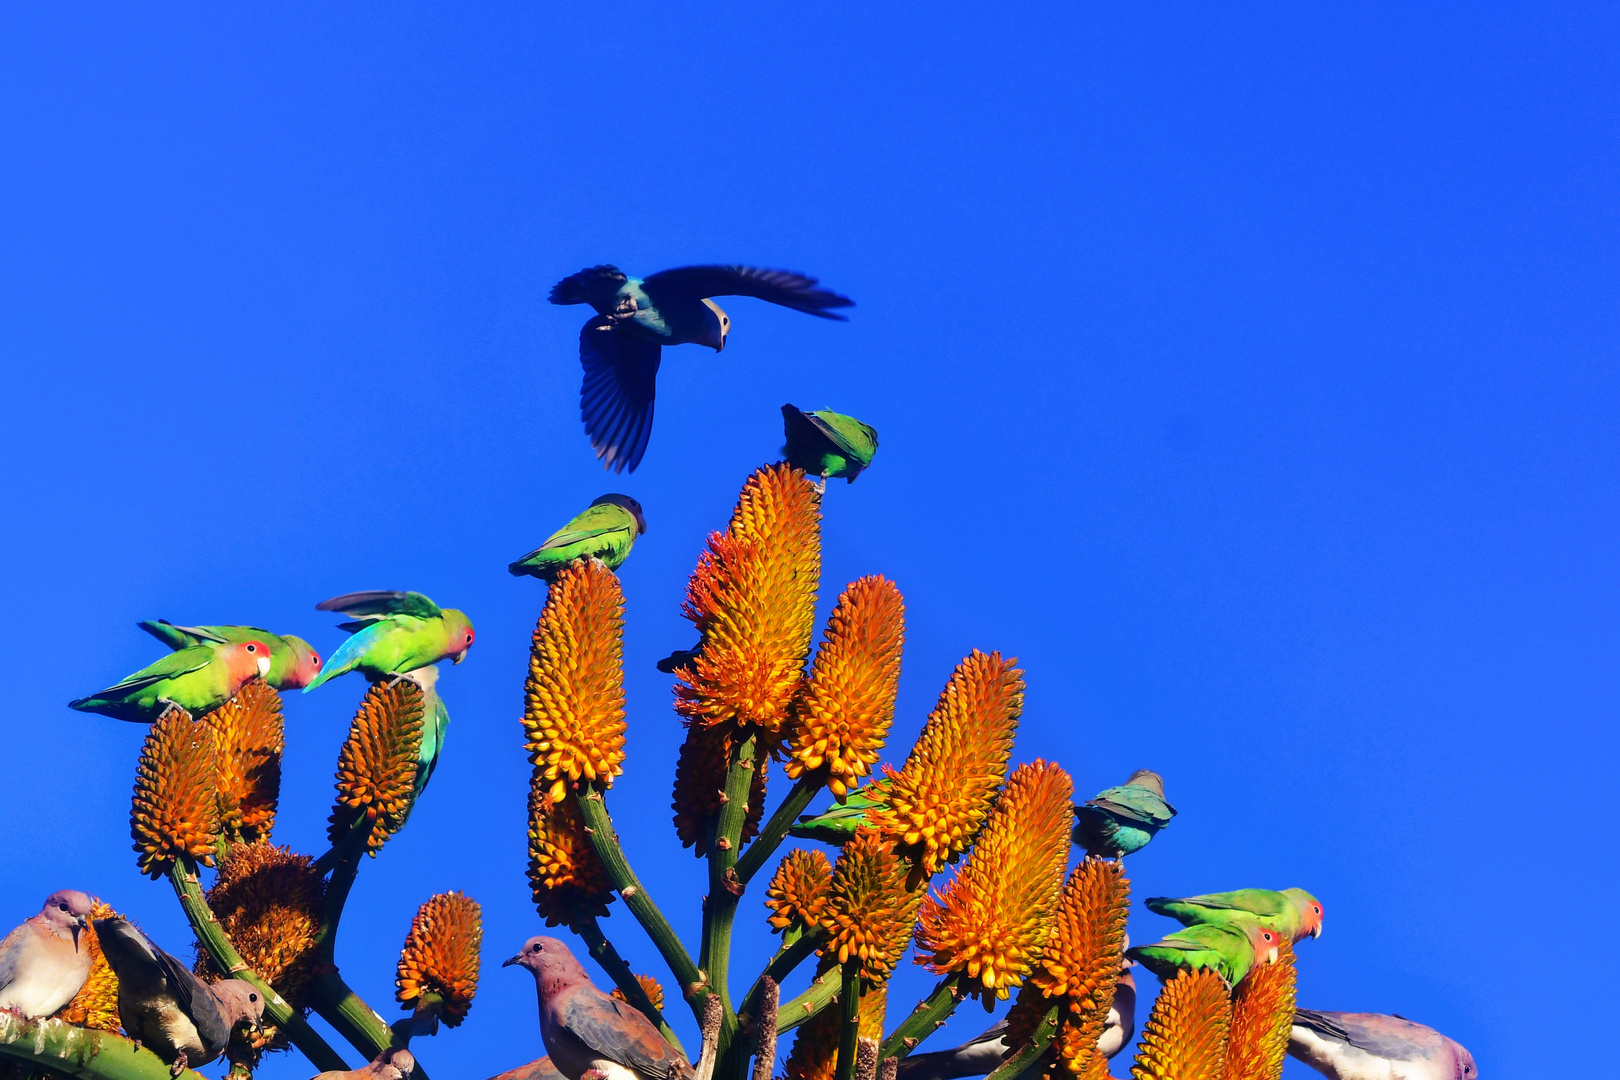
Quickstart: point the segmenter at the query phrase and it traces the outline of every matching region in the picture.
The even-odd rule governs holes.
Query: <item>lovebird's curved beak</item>
[[[504,961],[501,965],[503,968],[516,965],[520,963],[523,955],[519,954]]]
[[[459,665],[465,657],[466,653],[464,649],[464,651],[455,655],[452,659],[452,665]]]
[[[1320,923],[1312,929],[1311,936],[1314,938],[1320,938],[1323,931],[1322,925]]]
[[[256,664],[258,672],[261,678],[267,676],[271,666],[271,659],[267,656],[261,656],[256,659]]]
[[[1277,963],[1279,950],[1274,946],[1267,951],[1267,964],[1273,964]]]

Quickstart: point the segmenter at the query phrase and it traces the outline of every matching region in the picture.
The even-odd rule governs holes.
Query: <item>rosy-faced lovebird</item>
[[[1456,1042],[1435,1030],[1397,1016],[1367,1013],[1325,1012],[1297,1009],[1287,1053],[1334,1080],[1477,1080],[1478,1071],[1470,1052]]]
[[[878,779],[847,794],[844,798],[821,812],[802,815],[788,832],[791,836],[842,846],[866,821],[867,811],[874,807],[887,806],[889,796],[887,779]]]
[[[265,681],[278,691],[299,689],[307,685],[320,672],[321,658],[307,641],[294,635],[277,635],[256,627],[224,625],[210,626],[179,626],[164,620],[145,620],[136,625],[175,650],[206,642],[231,642],[260,641],[269,646],[271,662]]]
[[[316,610],[341,612],[354,619],[339,626],[353,635],[331,655],[323,670],[303,689],[307,693],[332,678],[358,670],[370,681],[405,673],[448,659],[459,664],[474,640],[474,630],[465,613],[455,609],[443,609],[423,594],[412,592],[370,591],[341,595],[318,604]]]
[[[72,889],[51,893],[40,912],[30,917],[0,940],[0,1009],[8,1009],[30,1019],[49,1016],[68,1003],[80,990],[90,971],[92,962],[87,942],[80,939],[94,902],[88,895]]]
[[[560,305],[589,304],[598,314],[586,322],[580,334],[579,351],[584,374],[580,412],[592,446],[606,467],[615,471],[635,470],[646,450],[653,420],[655,385],[663,345],[701,344],[719,351],[725,346],[731,320],[709,297],[731,295],[753,297],[823,318],[843,320],[829,309],[852,306],[850,299],[817,287],[817,280],[798,273],[734,265],[691,266],[662,272],[643,279],[632,278],[612,265],[597,265],[563,279],[550,291],[549,302]]]
[[[610,493],[599,497],[586,509],[553,534],[537,549],[509,564],[509,572],[515,576],[530,575],[550,582],[566,567],[579,558],[593,558],[602,562],[611,570],[616,570],[627,558],[637,537],[647,532],[642,507],[635,499],[622,494]]]
[[[878,437],[875,429],[850,416],[828,410],[802,411],[790,404],[783,404],[782,411],[784,419],[785,443],[782,452],[789,464],[823,480],[843,478],[852,483],[858,474],[871,464],[878,447]]]
[[[1151,770],[1142,769],[1133,773],[1123,785],[1106,789],[1087,802],[1075,805],[1076,822],[1072,836],[1074,843],[1081,846],[1090,854],[1103,857],[1128,855],[1140,850],[1175,816],[1176,810],[1166,802],[1163,778]]]
[[[610,1080],[690,1080],[694,1072],[685,1058],[639,1010],[598,990],[565,943],[553,937],[537,936],[526,942],[519,954],[505,961],[502,966],[520,966],[532,972],[536,980],[542,1038],[552,1062],[567,1080],[579,1080],[588,1070],[598,1070]]]
[[[248,680],[264,676],[271,666],[270,648],[260,640],[231,642],[204,641],[177,650],[104,690],[69,703],[70,707],[81,711],[96,712],[126,721],[145,723],[158,719],[172,703],[196,717],[230,700]]]
[[[1303,889],[1292,888],[1285,890],[1247,889],[1182,898],[1152,897],[1145,902],[1150,911],[1173,918],[1187,926],[1203,923],[1224,924],[1250,919],[1279,932],[1291,942],[1297,942],[1308,936],[1320,937],[1323,925],[1323,909],[1321,903]]]
[[[1281,935],[1252,921],[1242,924],[1222,925],[1198,924],[1168,935],[1157,943],[1128,949],[1125,955],[1141,964],[1168,983],[1179,970],[1212,969],[1222,976],[1230,988],[1241,982],[1255,965],[1276,963]]]

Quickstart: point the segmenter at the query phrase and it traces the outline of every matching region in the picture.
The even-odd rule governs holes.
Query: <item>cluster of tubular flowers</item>
[[[204,723],[194,723],[186,712],[173,707],[150,726],[139,758],[131,815],[131,833],[140,871],[156,879],[178,859],[195,858],[211,866],[220,824],[216,788],[216,754],[212,733]]]
[[[968,850],[985,820],[1006,773],[1023,699],[1023,679],[1013,661],[975,650],[957,666],[901,771],[886,769],[887,803],[870,809],[866,820],[895,841],[918,850],[920,868],[930,876]]]
[[[736,724],[724,724],[711,727],[692,725],[688,730],[677,760],[672,800],[676,833],[683,846],[692,847],[699,858],[705,855],[723,802],[722,797],[731,754],[741,735]],[[756,749],[754,773],[751,780],[747,810],[740,840],[746,842],[756,835],[762,819],[770,759],[768,746]]]
[[[660,982],[651,975],[638,974],[634,977],[654,1009],[661,1012],[664,1005],[664,991]],[[620,988],[616,987],[611,991],[611,996],[621,1001],[629,1003],[629,999]]]
[[[833,1080],[839,1046],[842,1017],[839,1009],[827,1007],[800,1026],[785,1067],[784,1080]],[[881,1041],[886,1011],[887,985],[880,985],[865,990],[861,996],[857,1021],[857,1034],[860,1039]]]
[[[203,722],[212,730],[218,757],[217,791],[221,831],[228,841],[247,842],[270,837],[277,809],[284,742],[284,725],[281,699],[277,691],[259,679],[245,684],[235,697],[203,716]]]
[[[795,780],[805,773],[826,769],[827,786],[840,798],[876,763],[893,720],[904,639],[904,602],[896,585],[880,576],[867,576],[849,584],[835,606],[803,692],[795,704],[790,753],[784,771]]]
[[[456,1027],[466,1018],[477,988],[482,934],[480,905],[462,893],[454,891],[433,896],[419,907],[403,946],[396,972],[396,1000],[408,1009],[416,1007],[425,995],[437,995],[441,1001],[439,1016],[448,1027]]]
[[[875,830],[863,827],[844,845],[833,868],[819,922],[822,935],[821,954],[841,964],[858,959],[860,976],[872,984],[886,982],[906,947],[918,906],[922,903],[924,889],[909,887],[910,866],[896,851],[893,844]]]
[[[1061,887],[1072,824],[1072,781],[1061,768],[1038,760],[1015,771],[997,802],[965,865],[947,885],[923,904],[916,930],[918,961],[937,973],[964,972],[972,991],[1004,998],[1030,974],[1043,955]]]
[[[80,934],[80,946],[86,950],[91,962],[89,974],[73,998],[55,1014],[55,1018],[76,1026],[105,1031],[120,1031],[121,1025],[118,1009],[118,981],[100,947],[94,925],[96,920],[117,917],[118,913],[109,905],[98,899],[93,902],[87,926]]]
[[[325,891],[324,877],[309,857],[261,840],[250,844],[232,844],[227,848],[215,882],[207,894],[210,909],[245,962],[295,1008],[301,1008],[313,967],[316,940],[321,926],[321,907]],[[216,969],[207,953],[199,945],[196,964],[197,974],[216,979],[228,974]]]
[[[527,749],[538,776],[549,782],[548,798],[562,800],[570,784],[584,780],[609,782],[622,772],[626,726],[622,668],[623,594],[615,573],[594,560],[578,560],[560,573],[549,589],[547,600],[533,634],[528,677],[525,684],[523,723]]]
[[[797,924],[806,928],[816,927],[826,906],[832,878],[832,868],[826,855],[820,850],[795,849],[781,860],[768,886],[764,903],[771,912],[768,923],[778,931]]]
[[[1295,1013],[1296,981],[1295,958],[1292,948],[1285,938],[1279,949],[1278,962],[1257,966],[1235,991],[1222,1080],[1274,1080],[1281,1075]]]
[[[690,580],[683,610],[702,635],[701,651],[677,671],[676,709],[690,724],[707,725],[736,722],[774,733],[782,731],[790,719],[790,707],[800,687],[812,637],[820,567],[820,493],[801,471],[782,464],[758,468],[746,481],[726,533],[712,534]]]
[[[1175,978],[1164,985],[1143,1028],[1131,1074],[1137,1080],[1159,1080],[1173,1077],[1206,1080],[1220,1080],[1225,1056],[1232,1008],[1222,976],[1210,969],[1179,972]]]
[[[530,789],[528,840],[529,855],[528,876],[536,908],[548,926],[570,925],[581,918],[607,915],[607,905],[615,899],[606,873],[587,836],[576,800],[553,801],[549,797],[549,784],[537,770]]]
[[[402,825],[412,805],[427,701],[422,686],[407,677],[375,682],[362,700],[339,756],[336,781],[336,801],[329,820],[328,837],[335,845],[363,821],[370,826],[365,846],[374,854]]]

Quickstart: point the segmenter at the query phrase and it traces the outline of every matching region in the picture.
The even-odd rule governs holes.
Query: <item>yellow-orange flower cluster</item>
[[[1222,1080],[1277,1080],[1283,1069],[1295,1013],[1296,983],[1295,956],[1285,937],[1279,949],[1278,962],[1257,966],[1236,990]]]
[[[362,819],[371,825],[365,846],[374,854],[402,824],[412,805],[427,699],[421,686],[407,677],[375,682],[361,702],[339,756],[336,783],[336,802],[329,820],[328,839],[336,845]]]
[[[577,918],[607,915],[607,905],[614,900],[607,875],[584,830],[584,825],[575,799],[549,800],[549,783],[537,774],[530,789],[528,841],[529,851],[528,875],[536,908],[548,926],[571,925]]]
[[[694,854],[701,857],[706,854],[722,804],[722,795],[731,754],[739,735],[736,725],[726,724],[713,727],[690,726],[677,760],[672,802],[675,828],[682,846],[694,848]],[[769,760],[768,747],[756,747],[755,768],[748,796],[748,805],[740,840],[746,842],[756,835],[763,815]]]
[[[424,995],[437,994],[442,1000],[439,1016],[448,1027],[457,1027],[467,1015],[477,988],[482,933],[480,908],[476,901],[455,891],[435,895],[421,905],[406,938],[398,964],[396,976],[396,1000],[408,1009],[415,1007]]]
[[[118,917],[118,913],[103,901],[93,901],[87,927],[81,932],[79,942],[90,957],[91,965],[87,978],[77,993],[54,1017],[76,1026],[105,1031],[119,1031],[121,1027],[117,1001],[118,981],[100,947],[94,926],[95,920]]]
[[[586,780],[610,781],[622,772],[626,726],[622,668],[623,594],[617,576],[604,565],[592,560],[579,560],[563,570],[552,584],[532,638],[523,723],[531,762],[549,784],[549,798],[562,800],[570,783]]]
[[[701,651],[677,671],[676,710],[691,723],[706,725],[734,721],[777,733],[788,723],[791,702],[800,687],[812,637],[820,567],[820,493],[801,471],[783,464],[759,468],[746,482],[726,534],[712,534],[689,583],[684,612],[702,634]]]
[[[901,771],[886,768],[888,803],[868,811],[867,820],[890,837],[919,850],[922,871],[931,875],[966,851],[987,817],[996,791],[1004,779],[1023,700],[1023,674],[998,653],[987,654],[974,650],[955,670]]]
[[[1011,987],[1019,986],[1041,958],[1057,905],[1072,824],[1072,781],[1061,768],[1039,760],[1019,768],[1008,782],[964,867],[937,895],[923,903],[916,932],[918,960],[939,975],[959,970],[978,983],[971,990],[1005,999]]]
[[[655,1010],[662,1011],[664,1004],[664,991],[660,982],[651,975],[637,974],[635,978]],[[611,996],[629,1004],[629,999],[621,989],[615,987],[611,992]]]
[[[245,684],[234,698],[202,717],[213,733],[218,754],[218,798],[221,831],[230,842],[249,842],[270,837],[276,814],[284,746],[284,727],[282,703],[279,693],[260,679]]]
[[[219,827],[216,787],[216,753],[210,729],[203,723],[194,723],[185,711],[173,707],[150,726],[139,760],[131,814],[131,833],[140,871],[157,879],[179,858],[190,857],[211,865]]]
[[[311,975],[325,889],[323,874],[313,866],[311,858],[265,841],[228,846],[215,882],[207,894],[209,907],[245,962],[295,1008],[303,1007],[305,990]],[[199,946],[196,964],[197,974],[212,979],[226,977]]]
[[[770,925],[779,930],[788,928],[796,922],[807,928],[817,927],[826,904],[831,882],[832,868],[826,855],[820,850],[795,849],[781,860],[768,886],[764,903],[772,913],[768,920]]]
[[[791,739],[792,749],[784,771],[792,778],[826,767],[829,788],[841,798],[876,762],[893,720],[904,639],[904,601],[895,585],[880,576],[868,576],[853,582],[842,594],[830,618],[823,643],[817,652],[804,692],[795,704]]]
[[[784,1080],[832,1080],[835,1074],[842,1018],[840,1009],[831,1007],[824,1009],[800,1026],[785,1068]],[[882,1041],[886,1006],[887,984],[863,989],[857,1019],[858,1038]]]
[[[1040,962],[1028,984],[1048,999],[1063,998],[1062,1025],[1058,1038],[1058,1060],[1071,1075],[1084,1076],[1105,1025],[1121,969],[1125,930],[1129,912],[1129,884],[1118,861],[1090,858],[1071,871],[1059,901],[1053,929]]]
[[[872,829],[862,827],[842,849],[833,870],[819,924],[825,939],[820,950],[823,956],[836,958],[840,964],[858,958],[861,977],[875,984],[885,981],[904,952],[924,889],[908,889],[909,868],[888,840]]]
[[[1220,1080],[1227,1043],[1232,1007],[1222,977],[1211,969],[1201,969],[1194,972],[1183,971],[1163,986],[1143,1029],[1131,1075],[1136,1080]]]

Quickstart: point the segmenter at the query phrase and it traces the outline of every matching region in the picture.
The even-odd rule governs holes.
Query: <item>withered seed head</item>
[[[311,975],[325,889],[323,876],[309,857],[263,840],[245,844],[231,844],[226,850],[214,885],[207,892],[209,907],[246,963],[297,1009],[303,1007],[305,991]],[[195,970],[201,976],[216,980],[229,974],[216,969],[205,950],[198,946]]]
[[[427,993],[439,994],[443,1002],[440,1015],[447,1027],[456,1027],[465,1019],[477,989],[482,932],[480,907],[477,902],[457,891],[434,895],[419,908],[403,946],[396,973],[396,1000],[409,1010]]]
[[[150,727],[140,756],[131,814],[131,831],[140,870],[156,880],[177,858],[190,857],[211,865],[219,827],[216,787],[216,752],[212,735],[206,724],[194,723],[185,711],[172,707]]]

